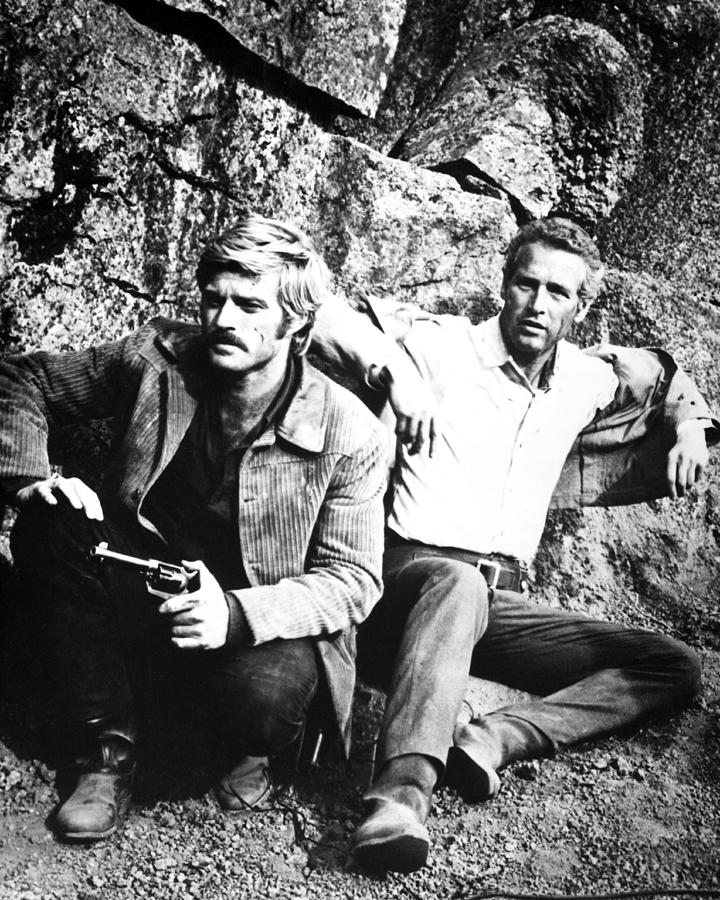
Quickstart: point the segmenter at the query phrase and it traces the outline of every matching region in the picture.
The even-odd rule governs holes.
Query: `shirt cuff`
[[[676,431],[676,435],[679,437],[683,432],[692,428],[700,428],[704,430],[713,429],[714,425],[712,420],[709,418],[699,417],[697,418],[691,418],[682,420],[678,425]]]
[[[253,643],[253,635],[244,612],[240,603],[236,596],[231,592],[225,592],[224,595],[228,607],[229,615],[227,636],[225,646],[234,647],[238,647],[244,645],[249,645]]]

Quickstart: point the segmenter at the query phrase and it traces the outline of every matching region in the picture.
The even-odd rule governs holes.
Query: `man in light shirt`
[[[363,798],[368,814],[354,835],[354,857],[368,868],[411,871],[425,864],[430,843],[425,825],[433,789],[443,777],[469,801],[490,800],[499,790],[498,770],[515,760],[552,754],[556,749],[609,733],[688,700],[700,689],[698,658],[688,647],[670,638],[538,605],[527,598],[527,565],[535,553],[558,479],[571,486],[575,473],[572,450],[581,431],[604,462],[594,468],[592,452],[582,461],[578,503],[626,502],[657,494],[652,481],[637,485],[644,454],[651,470],[660,466],[666,494],[682,495],[695,483],[707,461],[705,429],[712,426],[706,407],[685,375],[645,351],[619,351],[615,367],[566,341],[573,324],[584,319],[603,275],[597,247],[583,230],[563,218],[534,222],[520,231],[508,248],[501,294],[504,305],[499,315],[476,326],[463,317],[400,312],[390,325],[399,346],[338,307],[327,307],[316,334],[316,347],[385,388],[396,414],[399,449],[393,474],[384,567],[385,595],[360,631],[360,661],[388,693],[379,739],[375,779]],[[469,673],[539,695],[543,698],[505,708],[464,724],[457,722]],[[659,455],[652,433],[659,419],[673,422],[673,436]],[[657,399],[664,400],[664,416],[652,418]],[[607,463],[618,457],[620,468],[613,474]],[[432,390],[429,401],[416,375]]]

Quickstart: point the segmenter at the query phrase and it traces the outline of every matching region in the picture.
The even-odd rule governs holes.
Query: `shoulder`
[[[572,377],[582,376],[590,379],[594,382],[605,383],[616,380],[612,364],[597,356],[590,355],[576,345],[566,341],[561,341],[559,347],[562,370]]]
[[[558,361],[562,383],[577,393],[593,398],[597,398],[600,406],[604,406],[612,400],[619,383],[612,364],[596,356],[587,354],[577,346],[567,341],[561,341],[559,347],[560,355]]]
[[[406,340],[414,338],[415,340],[424,339],[434,341],[439,339],[448,341],[463,340],[471,336],[476,328],[467,317],[453,314],[446,314],[438,315],[426,313],[413,320]]]
[[[476,328],[467,317],[448,314],[444,315],[429,315],[414,322],[402,344],[423,377],[432,380],[451,369],[463,368],[476,358],[475,339]]]
[[[193,354],[197,352],[200,335],[200,325],[162,317],[155,317],[124,339],[125,349],[132,355],[136,355],[157,366],[167,365],[167,362],[180,362],[189,354]]]

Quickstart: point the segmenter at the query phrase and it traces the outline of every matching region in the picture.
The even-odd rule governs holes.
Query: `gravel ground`
[[[349,838],[360,816],[359,798],[369,774],[370,741],[379,713],[380,698],[367,693],[360,694],[353,759],[349,767],[332,758],[295,776],[269,811],[231,818],[220,811],[210,791],[212,773],[204,762],[202,735],[162,725],[145,748],[134,805],[122,829],[107,841],[84,848],[57,843],[47,825],[58,800],[52,761],[42,755],[26,709],[11,681],[0,715],[0,897],[4,900],[115,900],[119,898],[359,898],[468,898],[481,891],[591,892],[656,888],[720,888],[720,653],[704,654],[706,685],[701,701],[668,723],[649,726],[624,740],[612,739],[536,764],[517,764],[505,774],[501,796],[485,806],[466,806],[449,789],[439,792],[429,823],[433,846],[428,868],[408,876],[371,877],[355,868],[348,854]],[[288,766],[279,774],[288,781]]]

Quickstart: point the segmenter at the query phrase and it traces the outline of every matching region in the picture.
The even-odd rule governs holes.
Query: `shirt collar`
[[[500,319],[499,314],[475,326],[474,335],[473,333],[474,342],[482,364],[488,368],[500,367],[504,365],[511,359],[510,354],[502,336],[500,325]]]
[[[509,366],[513,369],[525,380],[517,368],[502,335],[500,324],[500,315],[498,314],[475,327],[473,339],[482,364],[488,368]],[[560,341],[556,347],[555,352],[544,369],[538,385],[538,390],[546,390],[550,388],[558,372],[560,361],[564,356],[563,347],[565,341]]]
[[[324,448],[328,416],[327,386],[323,376],[302,357],[296,361],[298,371],[290,384],[286,383],[287,392],[281,388],[274,429],[268,427],[255,443],[255,447],[274,443],[276,434],[306,452],[319,452]],[[184,372],[183,382],[186,390],[193,396],[199,391],[205,359],[204,348],[198,327],[169,322],[156,337],[156,341]]]
[[[297,362],[300,372],[296,382],[297,387],[280,419],[276,422],[275,433],[287,441],[308,452],[319,453],[325,444],[328,416],[328,408],[327,385],[322,375],[303,358],[299,358]],[[272,431],[268,431],[265,435],[272,435]]]

